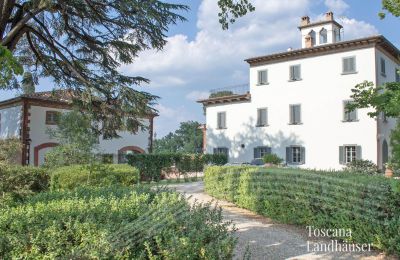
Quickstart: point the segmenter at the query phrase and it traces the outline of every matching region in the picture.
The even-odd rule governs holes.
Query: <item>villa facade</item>
[[[45,159],[45,154],[53,148],[58,145],[58,141],[51,138],[46,129],[57,127],[57,114],[72,110],[71,99],[63,91],[58,92],[40,92],[29,95],[23,95],[12,99],[6,100],[0,102],[0,139],[15,138],[19,138],[22,143],[22,150],[19,158],[15,159],[23,165],[30,165],[39,166],[43,164]],[[143,119],[143,123],[148,127],[146,131],[140,131],[135,134],[123,131],[118,133],[120,138],[109,140],[104,140],[100,136],[99,141],[99,151],[106,160],[115,163],[126,163],[125,153],[146,153],[151,151],[153,140],[153,123],[154,115],[149,115],[149,117]]]
[[[302,168],[339,169],[347,163],[357,159],[370,160],[382,167],[384,163],[388,161],[390,152],[390,133],[397,120],[380,115],[377,119],[368,116],[369,109],[361,109],[350,112],[345,108],[347,103],[351,101],[352,89],[359,83],[370,81],[377,85],[400,80],[398,72],[400,68],[400,51],[383,36],[377,36],[347,41],[342,40],[342,26],[334,20],[333,13],[329,12],[323,21],[311,23],[309,17],[302,17],[299,29],[301,33],[302,48],[285,52],[252,58],[245,60],[250,66],[250,90],[245,93],[238,93],[197,101],[205,107],[206,121],[204,132],[205,142],[204,153],[226,153],[229,157],[229,161],[238,163],[249,162],[262,158],[265,154],[274,153],[284,159],[288,165]]]

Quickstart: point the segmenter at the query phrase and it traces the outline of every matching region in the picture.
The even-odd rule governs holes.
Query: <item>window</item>
[[[311,30],[309,34],[309,35],[311,38],[311,42],[312,46],[315,46],[316,44],[316,34],[314,30]]]
[[[258,147],[254,148],[254,159],[261,159],[266,155],[271,154],[271,148],[266,146],[261,146],[263,147]]]
[[[220,129],[226,129],[226,112],[219,112],[217,115],[217,128]]]
[[[290,105],[289,110],[290,108],[290,120],[289,124],[295,125],[300,124],[301,124],[301,105]]]
[[[343,121],[346,122],[353,122],[358,121],[358,116],[357,109],[350,111],[347,107],[348,105],[353,103],[353,101],[344,101],[343,104],[343,116],[344,114]]]
[[[224,147],[217,147],[219,148],[214,148],[214,154],[223,154],[227,156],[228,158],[229,156],[228,148]]]
[[[343,74],[347,74],[356,73],[356,58],[354,57],[345,57],[347,58],[343,58]]]
[[[384,58],[382,58],[380,59],[381,71],[381,75],[386,77],[386,63]]]
[[[301,80],[301,66],[299,65],[292,65],[294,66],[290,66],[290,81],[296,81]]]
[[[266,70],[261,70],[263,71],[258,71],[258,85],[264,85],[268,84],[268,71]]]
[[[361,151],[361,146],[353,145],[346,145],[344,146],[340,146],[339,149],[339,156],[340,164],[347,164],[352,162],[356,160],[361,160],[362,156]]]
[[[286,148],[286,162],[289,164],[305,164],[305,148],[301,146],[291,146]]]
[[[262,108],[257,110],[257,126],[259,127],[263,127],[268,125],[268,112],[267,108]]]
[[[56,125],[58,122],[59,117],[60,113],[61,112],[55,111],[46,111],[46,125]]]
[[[335,42],[340,42],[341,40],[341,36],[340,29],[335,29],[334,32],[335,38]]]
[[[399,82],[400,84],[400,69],[395,69],[395,74],[396,82]]]
[[[324,27],[320,32],[319,38],[320,42],[320,44],[324,44],[327,43],[328,39],[327,38],[327,31]]]
[[[118,152],[118,164],[124,164],[128,163],[128,157],[129,155],[140,154],[140,152],[133,150],[128,150],[126,151],[122,151]]]

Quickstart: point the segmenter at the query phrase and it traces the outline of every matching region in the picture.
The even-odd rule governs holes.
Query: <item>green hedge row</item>
[[[74,191],[44,192],[29,198],[25,202],[10,208],[0,208],[0,259],[231,259],[234,246],[236,241],[231,232],[229,223],[223,223],[221,211],[213,207],[197,205],[191,207],[182,196],[168,191],[159,191],[112,186],[107,188],[80,188]]]
[[[205,165],[223,165],[227,163],[228,159],[226,155],[222,154],[186,154],[173,153],[169,154],[138,154],[128,155],[129,164],[139,169],[142,180],[159,180],[163,177],[162,174],[163,171],[167,173],[171,171],[171,167],[175,166],[180,174],[185,174],[188,172],[200,172],[204,170]]]
[[[73,189],[79,187],[97,187],[115,185],[131,186],[136,183],[137,183],[139,175],[139,171],[135,168],[131,166],[122,164],[114,164],[110,165],[106,164],[102,165],[79,165],[67,166],[55,169],[51,174],[51,186],[52,190],[58,190]]]
[[[205,189],[207,193],[217,198],[232,202],[239,206],[253,211],[284,223],[296,224],[325,229],[329,228],[336,229],[352,229],[352,238],[342,237],[343,241],[361,243],[370,243],[374,246],[392,253],[400,253],[400,182],[379,176],[370,176],[359,174],[354,175],[344,172],[322,172],[291,169],[263,169],[251,167],[208,167],[205,172]]]
[[[0,202],[2,203],[6,201],[23,199],[25,197],[48,189],[50,177],[45,169],[34,167],[10,166],[11,165],[0,164]]]

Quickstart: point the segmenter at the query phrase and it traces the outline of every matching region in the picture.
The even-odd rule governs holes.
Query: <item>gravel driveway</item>
[[[304,228],[297,227],[292,225],[286,225],[278,224],[267,218],[259,216],[249,211],[235,207],[235,205],[231,203],[214,199],[210,196],[204,193],[204,186],[203,182],[190,183],[171,185],[171,187],[184,194],[192,204],[195,201],[203,203],[210,202],[216,203],[223,208],[223,213],[225,220],[232,220],[237,230],[238,243],[235,252],[234,259],[244,259],[244,256],[250,252],[250,259],[266,259],[270,260],[279,259],[395,259],[397,258],[387,257],[377,252],[361,253],[343,253],[339,252],[329,253],[317,253],[308,251],[308,245],[311,249],[317,243],[329,244],[331,240],[317,240],[308,237],[308,231]]]

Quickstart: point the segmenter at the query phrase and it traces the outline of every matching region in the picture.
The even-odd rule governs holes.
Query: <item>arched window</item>
[[[389,151],[388,144],[386,140],[384,140],[382,146],[382,163],[384,164],[388,162],[389,160]]]
[[[335,42],[340,42],[341,40],[341,36],[340,29],[335,29],[334,32],[335,38]]]
[[[309,35],[311,38],[312,47],[313,46],[317,45],[316,44],[316,34],[314,30],[311,30],[309,34]]]
[[[327,31],[324,27],[320,32],[319,38],[320,44],[324,44],[327,43],[328,39],[327,38]]]

